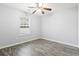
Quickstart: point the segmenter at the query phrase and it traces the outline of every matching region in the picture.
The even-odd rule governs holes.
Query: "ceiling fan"
[[[45,14],[45,10],[49,11],[53,11],[51,10],[53,9],[46,7],[45,8],[43,2],[40,7],[40,3],[36,3],[36,7],[29,6],[28,8],[35,8],[35,10],[31,13],[34,14],[39,10],[41,10],[41,13],[44,14]]]

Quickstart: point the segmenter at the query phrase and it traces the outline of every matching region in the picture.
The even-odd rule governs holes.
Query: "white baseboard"
[[[55,42],[67,45],[79,48],[79,46],[77,45],[67,43],[55,40],[49,38],[43,37],[41,38],[43,39]]]
[[[12,44],[7,45],[0,47],[0,49],[13,46],[20,44],[27,42],[34,40],[36,40],[40,38],[38,37],[34,37],[25,41],[19,42]]]
[[[55,40],[45,37],[34,37],[25,41],[19,42],[12,44],[11,44],[4,46],[0,47],[0,49],[4,48],[9,47],[20,44],[27,42],[34,40],[41,39],[43,39],[51,41],[56,42],[67,45],[79,48],[79,46],[72,44],[67,43]]]

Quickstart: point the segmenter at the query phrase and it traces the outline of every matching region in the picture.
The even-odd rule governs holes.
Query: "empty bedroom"
[[[79,35],[79,4],[77,3],[0,3],[0,56],[79,56],[79,37],[78,39]]]

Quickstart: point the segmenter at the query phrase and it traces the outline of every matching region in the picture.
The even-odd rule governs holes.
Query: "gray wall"
[[[24,13],[18,10],[8,7],[9,6],[0,5],[0,47],[1,47],[5,46],[4,47],[9,45],[14,44],[21,42],[27,41],[34,38],[38,38],[42,37],[43,38],[47,38],[48,40],[62,42],[66,44],[72,45],[74,46],[78,46],[78,41],[77,36],[78,32],[77,32],[78,30],[78,26],[77,28],[78,24],[78,19],[77,21],[78,15],[78,11],[77,7],[66,9],[68,10],[62,10],[57,12],[42,16],[31,15],[29,16],[30,20],[30,32],[28,35],[27,33],[23,35],[20,35],[20,27],[19,29],[20,23],[20,18]]]
[[[78,5],[78,48],[79,46],[79,3]]]
[[[78,46],[78,38],[77,37],[78,29],[77,25],[78,27],[78,22],[77,24],[78,20],[77,17],[78,19],[78,11],[77,7],[72,7],[74,8],[68,8],[70,9],[63,10],[53,13],[52,12],[49,16],[49,14],[42,17],[42,34],[43,36],[41,37],[46,38],[49,40],[56,41],[61,43],[62,41],[62,43],[74,46]]]
[[[28,35],[27,33],[23,35],[20,35],[20,27],[19,29],[20,23],[20,18],[23,13],[24,12],[18,11],[20,10],[13,9],[7,6],[1,5],[0,6],[0,47],[7,46],[11,44],[13,44],[26,41],[31,39],[34,38],[39,37],[40,33],[39,34],[40,28],[40,19],[39,21],[40,17],[33,15],[29,16],[30,20],[30,32]]]

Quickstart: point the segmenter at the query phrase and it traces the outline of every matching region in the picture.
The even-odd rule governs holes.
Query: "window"
[[[29,33],[29,17],[26,15],[22,16],[21,15],[20,22],[20,32],[21,34],[25,34]]]

